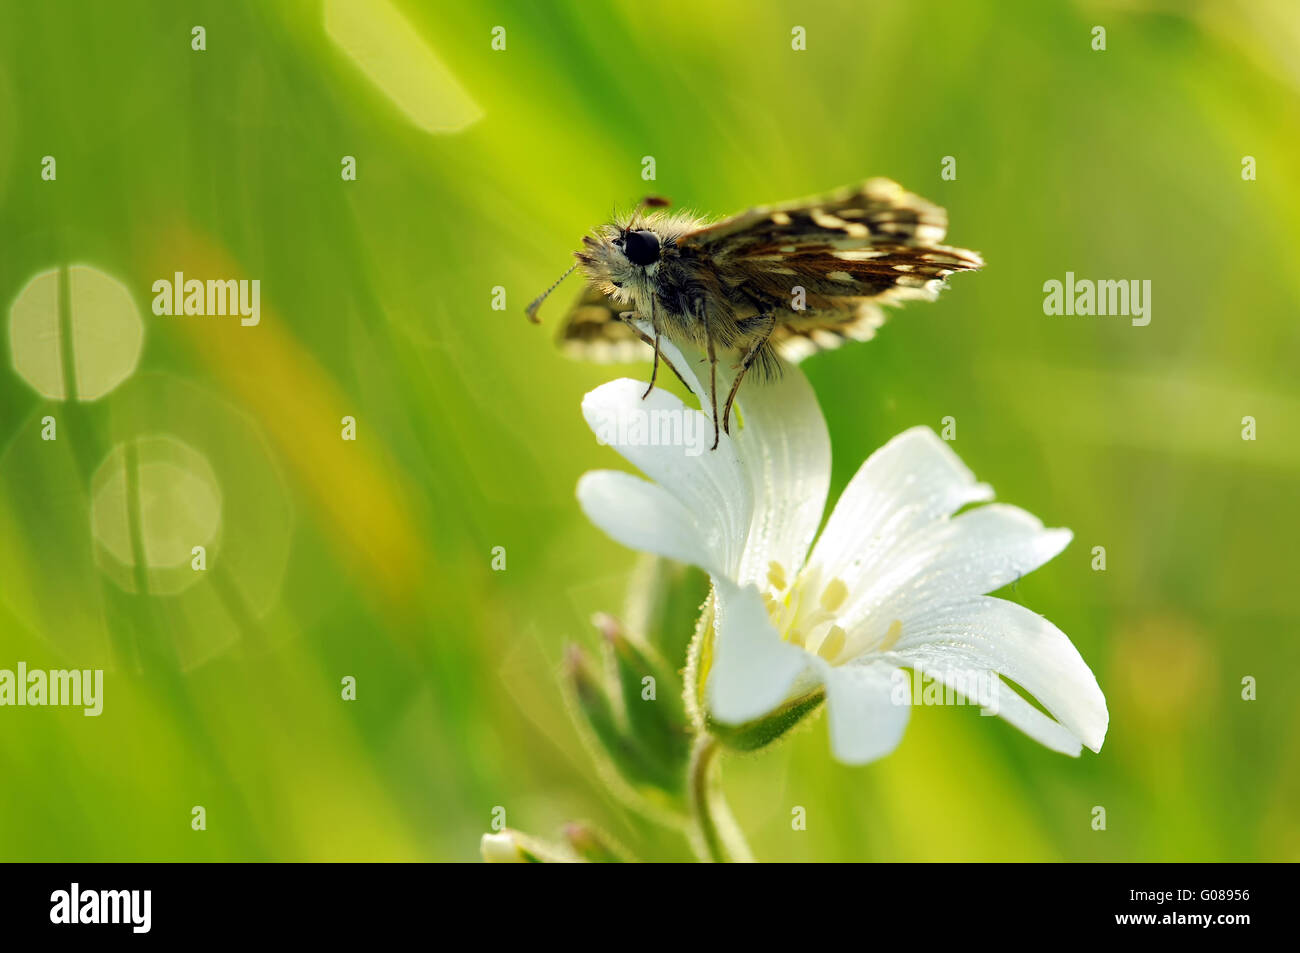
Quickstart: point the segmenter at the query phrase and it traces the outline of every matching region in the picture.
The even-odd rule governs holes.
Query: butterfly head
[[[580,270],[590,279],[618,301],[628,302],[637,297],[638,291],[645,287],[655,275],[664,253],[666,242],[652,222],[639,218],[629,222],[607,224],[583,239],[584,248],[576,254]]]
[[[634,220],[624,223],[617,222],[599,227],[594,233],[583,238],[584,249],[575,253],[576,264],[528,306],[526,313],[535,322],[538,308],[547,296],[571,271],[577,269],[594,285],[621,304],[631,304],[650,282],[662,257],[664,242],[651,225],[643,220]]]
[[[576,263],[565,275],[576,269],[595,287],[621,305],[634,306],[647,300],[663,259],[676,255],[676,241],[700,223],[688,213],[670,213],[663,210],[669,205],[667,199],[648,195],[628,217],[616,217],[583,238],[583,249],[575,253]],[[537,322],[537,311],[542,302],[557,285],[558,281],[529,305],[526,312],[531,320]]]

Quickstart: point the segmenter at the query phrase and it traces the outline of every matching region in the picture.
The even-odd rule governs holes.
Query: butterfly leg
[[[767,327],[748,349],[743,358],[725,403],[722,426],[724,431],[729,434],[729,418],[733,403],[741,383],[746,373],[768,342],[776,326],[776,319],[774,315],[764,316],[767,323]]]
[[[718,415],[717,404],[717,359],[714,340],[709,328],[708,311],[701,301],[698,309],[702,322],[707,343],[707,354],[710,367],[710,395],[712,407],[712,418],[715,430],[715,439],[710,450],[716,450],[719,444],[721,432]]]
[[[640,399],[645,400],[653,390],[655,386],[661,357],[660,342],[660,330],[654,305],[654,299],[652,295],[651,300],[651,323],[654,334],[653,345],[654,354],[651,377],[647,388]]]
[[[618,316],[645,344],[654,348],[660,361],[669,368],[682,384],[690,391],[691,386],[680,372],[666,355],[661,353],[657,345],[656,339],[646,334],[634,323],[632,319],[640,316],[634,311],[621,312]]]

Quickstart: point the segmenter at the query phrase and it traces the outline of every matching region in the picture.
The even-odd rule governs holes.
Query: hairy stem
[[[689,769],[689,793],[692,821],[692,843],[700,859],[706,862],[753,862],[753,856],[722,794],[718,776],[717,757],[721,749],[718,740],[708,733],[700,733],[691,753]]]

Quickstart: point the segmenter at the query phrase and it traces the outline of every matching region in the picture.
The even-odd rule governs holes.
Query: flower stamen
[[[769,563],[766,581],[770,588],[762,594],[762,599],[773,624],[784,640],[819,656],[832,664],[839,664],[849,644],[847,630],[837,622],[837,613],[847,602],[850,594],[848,586],[842,578],[833,578],[824,586],[820,585],[821,572],[817,567],[806,567],[791,583],[784,567],[775,560]]]
[[[884,637],[876,650],[882,652],[887,651],[895,645],[901,636],[902,632],[902,625],[901,620],[895,619],[891,624]]]
[[[817,654],[825,660],[833,664],[842,652],[847,642],[847,635],[844,629],[838,625],[832,625],[817,648]]]
[[[834,613],[843,605],[848,596],[849,592],[847,585],[843,580],[837,577],[833,579],[822,591],[819,602],[822,609],[829,613]]]

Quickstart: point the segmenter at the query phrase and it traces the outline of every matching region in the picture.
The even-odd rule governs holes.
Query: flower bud
[[[507,829],[497,833],[487,833],[482,836],[480,843],[480,851],[485,863],[524,863],[528,861],[523,851],[516,840],[512,831]]]
[[[701,608],[710,593],[710,582],[707,573],[695,567],[657,556],[643,555],[638,562],[628,593],[624,616],[629,630],[639,635],[663,657],[673,664],[681,664],[685,658]]]
[[[574,644],[565,651],[564,678],[575,707],[597,746],[604,751],[619,774],[637,789],[645,784],[658,785],[661,779],[639,744],[629,735],[620,719],[606,684],[607,680],[598,672],[585,652]]]
[[[621,848],[616,847],[604,834],[585,822],[570,822],[563,828],[563,836],[566,842],[580,860],[595,863],[618,863],[627,862],[628,858]]]
[[[517,830],[506,828],[499,832],[483,834],[480,843],[480,851],[484,861],[488,863],[572,863],[575,858],[563,847],[545,842]]]
[[[610,657],[629,732],[642,748],[665,779],[669,790],[680,790],[690,752],[690,737],[679,677],[646,647],[626,635],[616,621],[607,616],[598,616],[595,621],[605,638],[606,650]]]

